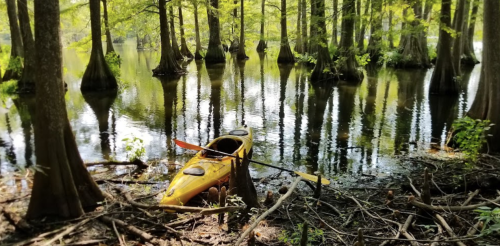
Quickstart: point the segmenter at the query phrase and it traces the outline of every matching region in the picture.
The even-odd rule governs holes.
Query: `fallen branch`
[[[467,236],[474,236],[476,233],[482,231],[478,228],[482,227],[483,223],[482,221],[478,221],[475,225],[470,228],[467,233]]]
[[[116,187],[117,190],[126,198],[127,202],[133,206],[138,208],[149,209],[154,209],[173,210],[179,212],[194,212],[199,213],[203,215],[208,215],[221,213],[234,212],[238,211],[243,209],[243,207],[235,206],[230,206],[218,208],[209,208],[191,207],[187,206],[167,205],[150,205],[134,201],[129,192],[124,191],[122,188]]]
[[[7,199],[0,201],[0,205],[2,203],[8,203],[16,201],[30,196],[32,194],[28,193],[30,194],[27,194],[20,196],[12,198]]]
[[[319,199],[314,198],[310,197],[307,197],[307,199],[312,200],[314,200],[328,207],[335,212],[338,216],[342,216],[341,212],[335,207],[332,205]]]
[[[193,217],[186,219],[183,220],[172,222],[164,225],[166,226],[174,228],[175,227],[182,225],[184,225],[193,221],[195,221],[195,220],[200,218],[200,216],[195,216],[197,217]]]
[[[278,200],[275,204],[275,205],[265,212],[254,221],[247,229],[247,230],[242,233],[239,238],[235,244],[237,246],[239,246],[248,235],[259,223],[262,220],[270,214],[279,207],[281,206],[285,199],[289,197],[296,188],[298,184],[302,179],[301,177],[297,177],[286,194],[285,194],[280,198]]]
[[[146,181],[130,180],[112,179],[103,179],[99,180],[94,181],[98,184],[108,183],[125,184],[163,184],[166,182],[156,182]]]
[[[4,207],[0,206],[0,213],[3,213],[7,219],[13,225],[18,229],[25,232],[28,232],[32,227],[29,223],[17,214],[16,213],[11,211],[6,207]]]
[[[476,189],[473,193],[470,194],[468,198],[462,205],[463,206],[465,206],[480,192],[480,189]]]
[[[141,230],[134,226],[130,225],[125,222],[121,220],[117,219],[108,216],[104,216],[100,219],[104,222],[110,224],[114,223],[125,230],[141,238],[142,239],[155,245],[161,245],[163,244],[163,240],[155,238],[155,237],[148,233]]]
[[[407,232],[408,228],[412,221],[414,217],[414,215],[413,215],[408,216],[408,217],[400,231],[407,239],[412,240],[410,243],[412,246],[418,246],[418,244],[415,240],[414,242],[415,239],[411,234]]]
[[[407,180],[408,179],[410,183],[409,184],[415,193],[417,197],[421,197],[421,194],[415,186],[414,186],[411,178],[407,176]]]
[[[115,233],[119,242],[120,246],[125,246],[125,245],[122,239],[120,234],[119,233],[117,229],[114,221],[112,221],[112,226]]]
[[[115,161],[103,162],[99,162],[85,163],[85,166],[88,167],[100,165],[108,166],[113,165],[115,166],[120,165],[135,165],[139,168],[146,168],[150,166],[146,164],[145,163],[138,159],[137,159],[133,161],[127,161],[119,162]]]
[[[494,200],[493,200],[473,205],[461,206],[437,206],[429,205],[419,202],[414,199],[410,199],[410,203],[415,206],[423,209],[430,210],[448,212],[453,212],[469,210],[473,210],[478,208],[482,206],[486,206],[490,204],[495,203],[500,201],[500,197],[498,197]]]
[[[444,228],[451,237],[454,238],[456,237],[456,235],[444,219],[443,217],[438,214],[436,214],[435,217],[438,221]],[[460,241],[456,241],[455,243],[459,246],[466,246],[465,244]]]
[[[86,219],[76,224],[66,228],[65,230],[59,233],[51,239],[47,241],[45,241],[41,244],[39,245],[44,246],[52,245],[55,241],[56,241],[62,238],[81,226],[92,220],[97,218],[103,215],[103,214],[89,218]]]

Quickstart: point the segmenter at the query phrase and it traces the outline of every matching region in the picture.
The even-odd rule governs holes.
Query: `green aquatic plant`
[[[481,150],[486,143],[487,145],[487,137],[492,135],[486,133],[495,124],[491,124],[489,120],[485,120],[473,119],[467,116],[457,120],[453,123],[452,128],[451,134],[448,140],[448,143],[451,139],[465,155],[467,160],[466,165],[470,166],[476,162]]]
[[[130,161],[139,160],[143,157],[144,157],[146,153],[144,145],[143,140],[134,136],[130,138],[125,138],[121,140],[126,143],[125,144],[125,149],[127,157]]]

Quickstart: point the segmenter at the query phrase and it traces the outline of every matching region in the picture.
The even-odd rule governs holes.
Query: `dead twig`
[[[100,165],[108,166],[113,165],[135,165],[139,168],[146,168],[150,166],[146,164],[145,163],[138,159],[133,160],[135,161],[127,161],[119,162],[115,161],[103,162],[99,162],[85,163],[85,166],[88,167]]]
[[[66,228],[65,230],[59,233],[51,239],[47,241],[45,241],[41,244],[39,245],[44,246],[52,245],[55,241],[56,241],[62,238],[81,226],[87,223],[92,220],[104,215],[105,214],[101,214],[90,218],[88,218],[76,224]]]
[[[400,230],[401,234],[406,237],[406,238],[411,240],[415,240],[415,239],[411,234],[407,232],[409,226],[413,220],[414,216],[413,215],[409,215],[403,226]],[[418,242],[414,241],[410,241],[410,244],[413,246],[418,246]]]
[[[181,225],[184,225],[193,221],[195,221],[195,220],[200,218],[200,216],[196,216],[186,219],[178,221],[172,222],[164,225],[166,226],[174,228]]]
[[[0,213],[3,213],[9,222],[13,225],[18,229],[25,232],[28,232],[32,227],[29,223],[16,213],[11,211],[10,210],[8,207],[4,207],[0,206]]]
[[[137,227],[130,225],[125,222],[121,220],[117,219],[108,216],[104,216],[100,219],[104,222],[110,224],[114,222],[120,227],[129,232],[141,238],[142,239],[155,245],[161,245],[163,244],[163,240],[155,238],[155,237],[148,233],[137,228]]]
[[[443,217],[438,214],[436,214],[435,217],[440,224],[444,227],[447,232],[452,238],[456,238],[456,235],[447,223]],[[455,241],[456,245],[461,246],[466,246],[465,244],[460,241]]]
[[[410,199],[410,203],[415,206],[423,209],[436,211],[451,212],[455,212],[469,210],[473,210],[478,208],[482,206],[485,206],[490,204],[495,203],[500,201],[500,197],[498,197],[494,200],[493,200],[473,205],[461,206],[437,206],[429,205],[419,202],[414,199]]]
[[[120,246],[125,246],[125,245],[122,239],[120,234],[119,233],[117,229],[114,221],[112,221],[112,223],[113,229],[117,237],[120,244]]]
[[[239,238],[235,244],[237,246],[239,246],[248,235],[259,223],[262,220],[270,214],[279,207],[283,203],[285,199],[289,197],[296,188],[298,184],[302,179],[301,177],[297,177],[290,188],[286,194],[285,194],[280,198],[278,200],[275,205],[268,210],[256,219],[247,229],[247,230],[242,233]]]
[[[480,189],[476,189],[473,193],[472,192],[464,203],[462,203],[462,206],[465,206],[480,192]]]
[[[417,197],[421,197],[421,194],[415,186],[414,186],[411,178],[407,176],[407,180],[408,179],[410,183],[409,183],[411,187],[415,193]]]

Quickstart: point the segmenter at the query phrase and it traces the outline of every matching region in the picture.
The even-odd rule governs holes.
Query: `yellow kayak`
[[[162,205],[183,205],[193,197],[213,186],[216,186],[228,180],[231,168],[231,160],[236,159],[230,156],[224,156],[209,149],[242,157],[245,149],[249,153],[253,144],[252,131],[250,127],[245,127],[234,130],[223,136],[217,138],[210,142],[206,147],[207,150],[203,150],[199,152],[191,159],[184,166],[173,179],[160,203]]]

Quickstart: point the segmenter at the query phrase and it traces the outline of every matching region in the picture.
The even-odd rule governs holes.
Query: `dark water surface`
[[[246,51],[251,59],[242,63],[236,61],[228,52],[226,64],[208,67],[203,63],[191,62],[184,65],[188,73],[180,78],[160,79],[152,77],[151,71],[159,62],[158,52],[148,51],[136,51],[134,43],[115,46],[122,59],[121,73],[122,87],[118,94],[83,97],[78,87],[90,55],[66,49],[64,53],[65,81],[69,84],[66,99],[68,112],[81,155],[85,161],[95,161],[112,158],[122,160],[127,158],[123,139],[135,136],[143,140],[147,159],[160,158],[185,163],[193,154],[175,146],[172,139],[176,138],[195,144],[204,145],[210,140],[245,123],[254,129],[254,159],[286,167],[310,172],[319,171],[330,177],[342,174],[371,174],[380,176],[399,171],[401,167],[394,155],[424,151],[434,142],[442,144],[452,121],[464,114],[471,104],[476,92],[480,68],[479,64],[472,70],[464,71],[461,82],[463,89],[459,99],[431,97],[427,94],[432,70],[401,70],[383,69],[365,72],[365,79],[360,85],[354,86],[344,84],[315,86],[308,82],[308,69],[301,66],[278,66],[275,57],[261,56],[252,51]],[[24,98],[11,99],[3,98],[0,110],[0,171],[4,173],[23,165],[35,163],[32,121],[35,108],[34,99]],[[265,174],[274,170],[254,165],[254,173]]]

